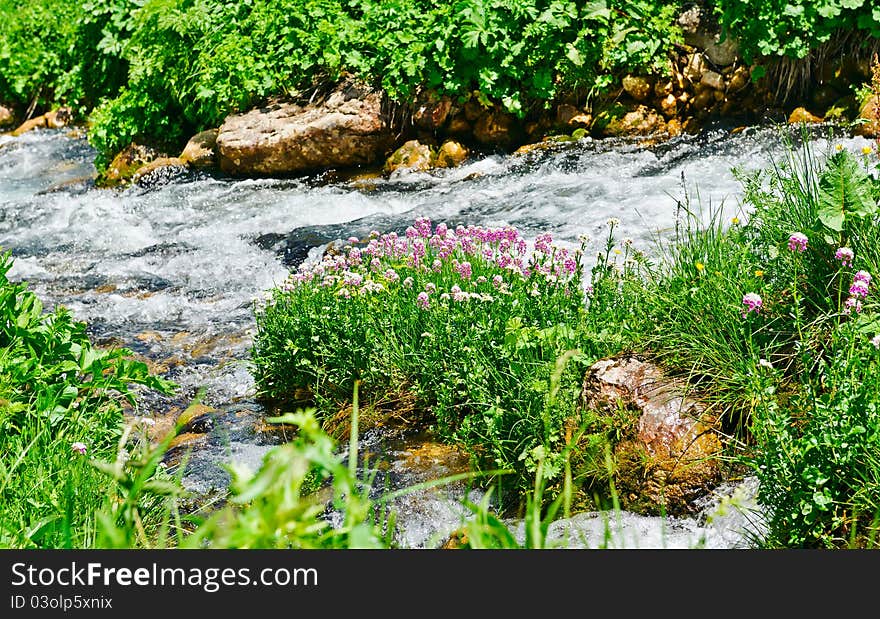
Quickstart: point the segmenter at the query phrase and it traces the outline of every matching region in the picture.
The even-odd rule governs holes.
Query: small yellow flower
[[[740,221],[738,217],[734,217],[730,220],[733,225],[737,225],[741,222]]]
[[[700,272],[702,272],[704,270],[705,266],[704,264],[700,262],[696,262],[695,265],[696,269]]]
[[[862,149],[862,153],[865,155],[870,155],[873,151],[873,150],[871,146],[864,146]]]
[[[721,275],[723,274],[719,271],[715,271],[715,275],[719,277],[723,276]]]
[[[840,144],[838,144],[834,146],[836,151],[841,151],[843,148],[844,147]]]
[[[620,255],[622,253],[620,249],[619,248],[615,248],[614,251],[615,254]]]
[[[755,269],[754,274],[756,277],[763,277],[764,275],[764,271],[760,270],[756,270]]]

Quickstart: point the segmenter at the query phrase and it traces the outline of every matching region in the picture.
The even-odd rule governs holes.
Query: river
[[[512,156],[498,154],[475,158],[454,169],[377,178],[347,178],[326,174],[294,179],[235,179],[200,173],[157,173],[146,186],[102,190],[94,186],[94,152],[78,130],[38,130],[16,138],[0,135],[0,247],[11,250],[16,260],[10,278],[25,280],[49,308],[61,303],[87,324],[96,342],[129,347],[182,387],[172,398],[145,394],[136,413],[168,422],[202,391],[202,404],[212,410],[202,420],[183,482],[198,496],[221,495],[229,478],[222,464],[233,460],[256,468],[265,452],[283,438],[266,425],[247,364],[254,324],[251,304],[320,244],[373,230],[402,229],[418,215],[455,224],[515,225],[528,236],[550,231],[557,240],[573,242],[586,233],[597,250],[608,218],[619,218],[621,234],[650,253],[658,237],[667,239],[675,224],[676,206],[688,191],[692,204],[714,205],[730,218],[739,212],[740,184],[732,170],[753,170],[784,154],[783,143],[776,128],[748,128],[739,132],[717,129],[653,145],[607,140],[561,144],[555,149]],[[735,547],[745,544],[744,515],[710,519],[712,501],[698,517],[678,521],[632,515],[581,514],[568,523],[581,533],[562,542],[567,546],[658,547]],[[413,548],[437,545],[467,514],[457,500],[468,490],[459,484],[420,492],[398,501],[399,545]],[[430,438],[377,435],[364,436],[364,449],[384,454],[383,481],[396,488],[460,470]],[[832,136],[825,127],[812,138],[816,153],[840,144],[857,151],[869,142],[860,138]],[[613,524],[613,535],[605,536],[607,522]],[[553,529],[562,540],[562,522]]]

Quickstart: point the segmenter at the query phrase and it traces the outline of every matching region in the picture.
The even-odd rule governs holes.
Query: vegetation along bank
[[[514,150],[524,145],[595,136],[673,136],[719,119],[739,124],[771,119],[803,122],[867,120],[855,129],[869,136],[878,133],[877,101],[869,95],[870,61],[879,48],[880,16],[868,1],[793,2],[722,0],[701,3],[610,0],[595,2],[552,0],[463,0],[438,3],[419,0],[304,0],[228,2],[218,0],[132,1],[70,4],[54,0],[35,2],[1,1],[0,12],[6,25],[0,36],[0,120],[12,131],[85,120],[104,184],[128,180],[140,167],[192,166],[245,175],[279,174],[350,168],[394,169],[457,165],[472,151]]]

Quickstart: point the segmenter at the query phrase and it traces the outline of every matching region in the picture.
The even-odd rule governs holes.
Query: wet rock
[[[425,171],[433,167],[434,161],[434,154],[429,146],[421,143],[417,140],[411,140],[406,142],[391,155],[387,160],[384,167],[385,173],[391,173],[397,170],[420,171]]]
[[[137,170],[149,163],[162,157],[161,153],[148,146],[132,143],[116,155],[102,175],[97,179],[98,185],[105,187],[115,186],[130,180]]]
[[[447,140],[441,146],[437,153],[435,165],[442,168],[458,166],[466,160],[469,154],[468,149],[458,142],[451,140]]]
[[[24,122],[13,131],[12,135],[17,136],[38,128],[61,128],[68,125],[72,119],[72,110],[68,107],[62,107],[28,120]]]
[[[712,104],[715,102],[714,92],[710,89],[705,89],[698,93],[693,99],[691,103],[694,110],[698,112],[707,113]]]
[[[427,91],[420,94],[416,102],[412,117],[412,121],[415,126],[430,131],[436,131],[444,125],[449,115],[452,108],[452,100],[447,96],[439,96],[435,91]]]
[[[803,107],[798,107],[793,110],[789,116],[788,121],[789,124],[809,123],[818,123],[823,122],[823,119],[813,114]]]
[[[870,138],[880,138],[880,95],[875,94],[867,98],[860,107],[858,122],[854,130],[855,134]]]
[[[562,104],[557,107],[556,114],[556,122],[558,126],[567,126],[571,119],[581,114],[581,111],[573,105],[569,104]]]
[[[669,95],[674,93],[675,85],[671,80],[662,80],[655,83],[654,90],[654,94],[659,98],[663,98]]]
[[[214,417],[218,413],[217,409],[198,403],[188,406],[180,415],[176,421],[176,425],[180,433],[203,434],[210,432],[214,426]]]
[[[384,110],[382,93],[359,84],[343,83],[322,102],[303,106],[292,103],[279,103],[228,117],[218,131],[217,144],[221,170],[231,174],[279,174],[334,167],[349,167],[372,163],[380,159],[392,143],[392,132]]]
[[[216,166],[217,156],[217,137],[219,133],[219,129],[211,129],[197,133],[191,138],[180,155],[180,160],[196,168],[209,168]]]
[[[0,106],[0,128],[9,126],[15,124],[15,118],[13,110],[11,108],[1,105]]]
[[[473,128],[473,134],[475,139],[479,142],[485,145],[496,146],[506,146],[511,144],[514,139],[513,133],[515,123],[512,115],[497,108],[492,108],[484,112],[476,121]]]
[[[624,89],[631,97],[637,101],[644,101],[650,96],[652,89],[652,83],[647,77],[628,75],[623,78],[622,83]]]
[[[625,113],[622,117],[610,119],[603,132],[607,136],[621,137],[626,136],[646,136],[665,131],[666,123],[662,116],[654,110],[642,105],[635,110]]]
[[[648,508],[662,506],[670,513],[685,513],[692,509],[691,502],[720,480],[719,458],[723,446],[715,429],[716,422],[701,403],[688,396],[685,383],[667,377],[657,366],[634,357],[600,360],[592,366],[585,377],[581,404],[586,408],[612,415],[622,407],[639,415],[632,435],[623,438],[615,448],[619,479],[618,488],[627,503]]]
[[[140,167],[132,174],[131,178],[132,182],[139,183],[150,182],[158,171],[168,172],[167,168],[174,168],[169,171],[176,175],[183,172],[187,167],[187,162],[180,158],[174,157],[159,157]]]
[[[73,119],[72,109],[68,107],[62,107],[45,114],[46,124],[47,128],[56,129],[67,126]]]

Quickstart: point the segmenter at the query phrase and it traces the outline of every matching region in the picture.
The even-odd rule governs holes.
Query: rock
[[[193,167],[200,168],[208,168],[216,166],[217,154],[217,138],[219,133],[219,129],[212,129],[200,132],[193,136],[188,142],[180,155],[180,159]]]
[[[673,93],[675,85],[671,80],[667,80],[663,81],[659,81],[655,83],[654,90],[655,96],[662,98],[668,95]]]
[[[427,91],[419,95],[416,102],[412,117],[413,124],[420,128],[430,131],[436,131],[442,127],[446,121],[452,108],[452,100],[447,96],[438,96],[436,92],[432,91]]]
[[[513,141],[514,119],[512,115],[497,108],[492,108],[484,112],[476,121],[473,128],[473,134],[475,139],[479,142],[485,145],[498,146],[504,146],[508,145]]]
[[[115,156],[107,168],[97,181],[100,186],[108,187],[117,185],[130,180],[137,170],[147,164],[161,157],[160,153],[147,146],[132,143]]]
[[[569,104],[561,104],[557,107],[556,114],[556,122],[558,126],[567,126],[571,119],[581,114],[581,111],[573,105]]]
[[[681,122],[677,118],[673,118],[668,121],[667,126],[667,131],[670,137],[675,137],[681,135],[683,131],[683,127]]]
[[[789,124],[807,123],[818,123],[823,122],[823,119],[810,113],[805,107],[798,107],[793,110],[789,116],[788,121]]]
[[[177,168],[177,171],[183,171],[188,165],[186,161],[181,158],[175,157],[159,157],[140,167],[131,175],[132,182],[139,183],[144,180],[150,175],[159,170],[166,168]]]
[[[8,126],[13,125],[15,121],[15,117],[12,109],[5,106],[0,105],[0,127],[4,127]]]
[[[280,103],[228,117],[218,131],[217,144],[220,166],[223,171],[232,174],[280,174],[335,167],[349,167],[372,163],[381,158],[393,142],[392,132],[383,109],[383,93],[358,85],[343,83],[323,102],[302,106],[291,103]]]
[[[736,92],[744,89],[750,82],[750,71],[748,67],[741,65],[735,69],[729,81],[728,87],[730,92]]]
[[[626,136],[645,136],[665,131],[665,122],[662,116],[652,109],[641,104],[636,110],[625,113],[622,117],[612,118],[603,131],[604,135],[617,137]]]
[[[62,107],[45,114],[46,124],[47,128],[57,129],[67,126],[72,121],[73,117],[72,109],[68,107]]]
[[[631,97],[637,101],[643,101],[649,97],[652,89],[652,84],[647,78],[640,76],[627,75],[623,78],[622,83],[624,89]]]
[[[456,167],[465,161],[469,154],[468,149],[458,142],[451,140],[447,140],[441,146],[437,154],[435,163],[437,167]]]
[[[593,120],[593,116],[590,114],[578,114],[570,119],[568,123],[568,127],[579,129],[588,129],[592,124]]]
[[[434,154],[429,146],[421,143],[416,140],[411,140],[406,142],[389,157],[384,166],[385,173],[390,173],[397,170],[414,171],[425,171],[433,167],[434,161]]]
[[[592,366],[584,379],[582,402],[584,408],[612,415],[623,409],[632,411],[638,418],[628,435],[624,435],[615,448],[617,462],[618,488],[623,499],[630,504],[648,503],[656,508],[662,506],[672,515],[692,511],[692,501],[703,494],[720,480],[720,460],[722,445],[715,427],[717,423],[701,403],[689,397],[684,383],[667,377],[657,366],[634,357],[600,360]]]
[[[46,119],[45,115],[42,115],[25,121],[15,129],[12,133],[13,136],[19,136],[34,129],[46,127]]]
[[[699,82],[713,89],[721,91],[725,88],[724,78],[720,74],[709,70],[703,72]]]
[[[469,135],[472,130],[472,126],[465,116],[463,114],[455,116],[450,120],[446,130],[450,135]]]
[[[686,79],[692,83],[695,84],[699,83],[702,77],[704,71],[705,63],[702,53],[698,52],[694,52],[688,56],[687,62],[683,74]]]
[[[728,36],[724,37],[717,20],[709,13],[705,13],[701,7],[694,5],[679,16],[678,23],[682,30],[684,43],[701,49],[712,64],[718,67],[727,67],[740,59],[739,45],[736,40]]]
[[[695,112],[708,113],[710,107],[715,101],[713,90],[707,89],[698,93],[692,100],[691,104]]]
[[[678,109],[678,102],[675,96],[670,93],[660,101],[659,106],[662,113],[668,120],[676,116]]]
[[[854,130],[855,134],[870,138],[880,138],[880,95],[875,94],[867,98],[860,107],[858,122]]]
[[[465,104],[462,111],[467,121],[472,122],[476,121],[484,112],[485,110],[484,106],[475,98],[470,98]]]

